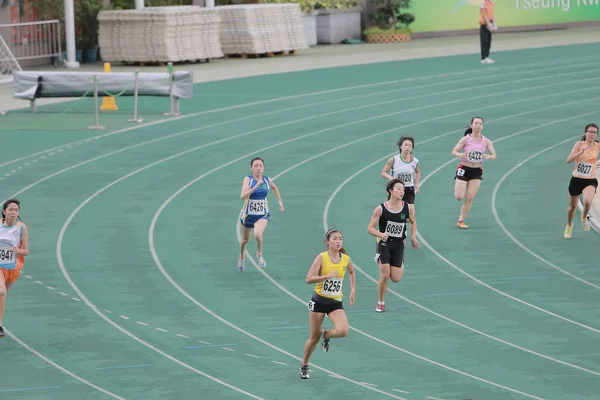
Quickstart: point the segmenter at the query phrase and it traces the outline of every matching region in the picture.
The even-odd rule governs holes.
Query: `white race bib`
[[[266,204],[265,200],[254,200],[250,199],[248,205],[248,215],[265,215],[266,213]]]
[[[581,176],[587,177],[591,177],[592,175],[592,168],[595,166],[591,163],[585,162],[578,162],[576,168],[576,173]]]
[[[404,232],[405,227],[405,223],[399,223],[391,221],[388,221],[386,226],[385,233],[386,233],[391,237],[402,237]]]
[[[398,179],[401,179],[405,186],[413,186],[413,174],[411,173],[400,173],[396,175]]]
[[[342,290],[342,288],[343,280],[339,278],[333,278],[326,280],[323,282],[322,289],[322,294],[327,295],[335,296],[339,296]]]
[[[16,253],[15,253],[10,249],[12,248],[4,247],[0,247],[0,263],[10,264],[15,262],[16,260]]]
[[[482,163],[483,155],[484,154],[480,151],[476,150],[469,150],[467,154],[467,160],[468,162],[477,163]]]

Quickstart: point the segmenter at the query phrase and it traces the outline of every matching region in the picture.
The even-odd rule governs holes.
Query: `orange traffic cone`
[[[118,110],[118,106],[116,105],[115,98],[111,96],[109,97],[104,96],[102,100],[102,104],[100,108],[103,111],[114,111]],[[108,63],[104,63],[104,72],[110,73],[111,71],[111,67],[110,63],[106,62]]]

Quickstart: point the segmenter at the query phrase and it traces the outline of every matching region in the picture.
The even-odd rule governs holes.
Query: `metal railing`
[[[60,21],[56,20],[49,20],[47,21],[29,22],[10,24],[0,24],[0,34],[3,36],[16,60],[23,60],[54,57],[62,58],[61,33]]]

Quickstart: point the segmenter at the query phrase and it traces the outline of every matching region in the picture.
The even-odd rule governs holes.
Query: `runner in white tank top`
[[[455,177],[454,196],[459,201],[465,200],[461,207],[461,211],[458,219],[457,226],[462,229],[468,228],[464,221],[468,214],[471,208],[473,200],[479,189],[483,175],[483,164],[484,160],[496,160],[496,154],[492,142],[482,135],[484,120],[480,117],[474,117],[471,121],[470,127],[466,130],[463,138],[461,138],[450,154],[460,158],[460,163],[457,167]],[[487,149],[490,154],[485,154]]]
[[[2,213],[2,218],[0,221],[0,338],[4,338],[5,334],[3,327],[3,318],[5,311],[7,293],[10,288],[18,278],[22,267],[24,263],[24,256],[28,255],[28,231],[26,226],[18,219],[20,208],[20,202],[16,199],[9,199],[3,204]]]
[[[418,159],[412,155],[415,144],[413,137],[402,136],[397,144],[399,148],[399,153],[388,159],[381,173],[382,177],[389,181],[393,179],[401,179],[405,186],[405,191],[403,201],[414,205],[416,195],[419,191],[420,173],[420,163]]]

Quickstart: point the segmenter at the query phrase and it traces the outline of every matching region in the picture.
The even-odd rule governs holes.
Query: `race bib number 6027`
[[[591,177],[592,173],[593,164],[592,163],[584,162],[578,162],[576,169],[577,174],[581,176],[590,177]]]

